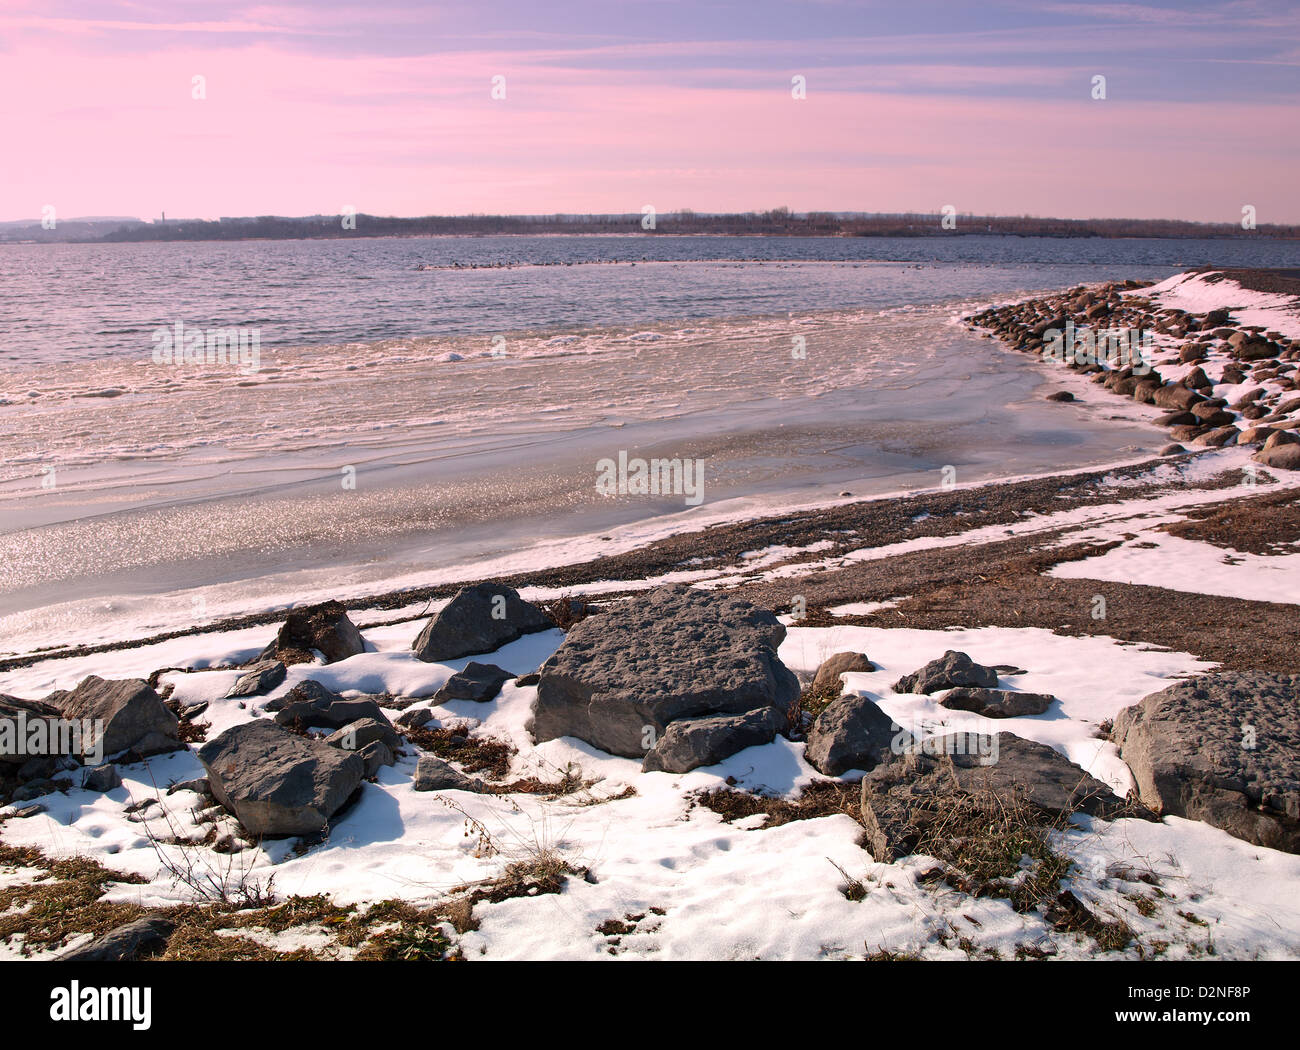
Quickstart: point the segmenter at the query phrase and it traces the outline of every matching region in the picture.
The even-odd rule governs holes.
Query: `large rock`
[[[413,784],[413,791],[461,790],[478,793],[483,793],[489,790],[482,781],[464,774],[444,760],[429,754],[422,754],[419,758]]]
[[[364,778],[368,779],[375,776],[381,768],[395,765],[396,759],[392,749],[381,740],[374,740],[357,750],[357,753],[364,763],[363,774]]]
[[[851,672],[869,672],[877,669],[865,654],[850,651],[837,653],[824,660],[816,672],[812,687],[815,692],[841,687],[841,674]]]
[[[1240,432],[1235,426],[1221,426],[1199,435],[1194,440],[1195,444],[1213,447],[1221,447],[1237,443]]]
[[[260,659],[276,658],[289,665],[311,662],[313,650],[320,652],[327,663],[334,663],[365,652],[365,642],[359,630],[348,617],[345,607],[338,600],[292,610],[274,640],[261,655]]]
[[[61,717],[60,710],[51,704],[33,700],[25,700],[0,693],[0,732],[0,766],[18,768],[27,764],[34,756],[28,752],[28,744],[32,731],[30,727],[38,721],[54,721]],[[58,733],[42,729],[39,733],[43,747],[45,741],[56,742]]]
[[[428,662],[439,662],[492,651],[525,635],[549,629],[556,625],[543,610],[523,600],[513,588],[497,583],[483,583],[459,590],[452,600],[428,622],[411,647],[418,659]]]
[[[285,696],[285,703],[275,712],[274,721],[283,727],[296,726],[303,729],[321,728],[337,730],[361,719],[373,719],[386,725],[390,724],[387,716],[375,700],[367,697],[347,699],[329,690],[312,679],[298,685]]]
[[[141,679],[105,680],[93,675],[86,678],[72,691],[58,691],[45,697],[45,703],[57,707],[62,718],[88,720],[102,724],[104,755],[111,755],[131,749],[143,754],[155,754],[184,747],[178,737],[178,719],[164,704],[154,689]]]
[[[81,785],[83,789],[101,793],[105,793],[115,789],[123,784],[119,773],[115,765],[106,763],[95,767],[86,769],[82,776]]]
[[[1038,715],[1044,713],[1056,698],[1047,694],[997,689],[963,687],[950,690],[939,701],[940,705],[948,709],[969,711],[991,718],[1002,718]]]
[[[279,686],[286,678],[287,670],[285,664],[278,660],[263,660],[254,665],[238,678],[226,695],[226,698],[239,698],[264,694]]]
[[[732,595],[671,585],[625,601],[572,627],[563,645],[542,665],[529,729],[537,742],[571,735],[612,754],[641,758],[660,742],[670,724],[681,719],[740,714],[771,707],[784,717],[800,693],[798,681],[776,655],[786,630],[774,615]]]
[[[1133,773],[1142,801],[1156,812],[1204,821],[1248,842],[1295,853],[1300,851],[1300,676],[1262,672],[1224,672],[1177,683],[1118,713],[1111,735]]]
[[[1235,345],[1237,359],[1245,361],[1263,360],[1274,357],[1279,353],[1280,349],[1277,345],[1263,338],[1256,337],[1246,339]]]
[[[334,748],[319,740],[296,735],[268,720],[258,720],[232,727],[202,747],[197,755],[206,769],[212,795],[254,836],[310,835],[320,833],[361,783],[365,764],[359,755]]]
[[[712,765],[749,747],[770,743],[787,725],[787,716],[773,707],[764,707],[743,714],[721,715],[682,719],[670,723],[663,735],[652,749],[646,753],[642,766],[643,771],[663,771],[673,773],[684,773],[700,766]]]
[[[1289,470],[1300,470],[1300,444],[1290,443],[1277,443],[1256,453],[1252,458],[1256,461],[1268,466]]]
[[[962,652],[949,650],[942,657],[932,661],[917,671],[900,679],[893,686],[894,692],[928,694],[943,689],[966,686],[994,689],[997,685],[997,673],[994,669],[974,663],[968,655]]]
[[[850,769],[871,770],[881,763],[889,761],[894,754],[911,745],[913,737],[898,726],[871,699],[854,694],[841,697],[827,706],[817,718],[808,734],[805,756],[809,763],[827,776],[838,776]]]
[[[467,700],[477,702],[486,702],[496,697],[505,682],[514,678],[513,674],[495,665],[470,661],[463,670],[453,674],[434,695],[434,701],[440,704],[450,700]]]
[[[1168,385],[1161,387],[1155,391],[1152,400],[1155,405],[1169,410],[1190,411],[1193,406],[1204,400],[1202,396],[1193,391],[1181,386]]]
[[[1292,430],[1276,429],[1265,435],[1262,447],[1266,451],[1283,444],[1300,444],[1300,437]]]
[[[264,710],[271,712],[279,711],[292,704],[306,702],[318,707],[324,707],[331,703],[342,699],[341,695],[329,689],[321,683],[313,679],[307,679],[297,684],[282,696],[269,699],[263,704]]]
[[[391,750],[397,750],[401,745],[401,738],[394,728],[386,719],[382,721],[371,717],[366,717],[357,720],[337,730],[325,739],[327,744],[347,750],[359,751],[372,742],[383,742]]]
[[[867,847],[875,860],[888,863],[913,852],[926,827],[950,814],[957,796],[991,792],[1004,806],[1025,805],[1051,825],[1063,814],[1082,811],[1098,817],[1112,817],[1131,811],[1110,789],[1050,747],[1005,732],[983,736],[957,733],[923,741],[903,756],[868,773],[862,783],[861,806]]]
[[[62,954],[58,961],[79,963],[94,962],[119,962],[143,959],[159,954],[164,950],[175,927],[175,922],[164,914],[156,913],[146,915],[132,922],[116,928],[93,939],[90,943]]]

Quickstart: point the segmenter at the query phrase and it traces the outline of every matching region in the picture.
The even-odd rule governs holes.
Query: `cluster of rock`
[[[198,749],[207,777],[196,784],[238,819],[248,833],[257,836],[319,835],[355,794],[361,782],[395,763],[404,740],[375,698],[342,696],[310,678],[262,705],[273,716],[232,727]],[[74,719],[102,727],[102,749],[106,757],[123,756],[132,760],[183,748],[177,717],[148,683],[139,680],[107,681],[91,676],[71,691],[58,691],[39,701],[0,696],[0,718],[15,724]],[[435,662],[493,650],[526,634],[554,627],[551,617],[506,585],[487,583],[461,589],[425,626],[412,646],[418,659]],[[225,696],[242,701],[268,694],[284,683],[289,666],[314,662],[335,663],[366,652],[366,642],[340,602],[331,601],[292,609],[273,640],[247,665]],[[80,755],[65,753],[32,755],[18,746],[0,750],[0,796],[19,802],[74,785],[106,792],[122,783],[113,764],[81,769]],[[449,678],[434,700],[492,700],[512,674],[492,664],[473,662]],[[417,789],[432,790],[450,786],[478,790],[482,784],[432,756],[423,756],[417,774]],[[78,771],[77,779],[55,778],[58,773]]]
[[[211,795],[254,836],[320,835],[355,795],[362,781],[395,763],[404,739],[374,697],[345,698],[315,680],[306,680],[262,706],[272,717],[232,727],[198,750]],[[411,647],[419,660],[438,662],[494,650],[527,634],[552,628],[555,624],[543,610],[523,600],[513,588],[494,582],[463,588],[424,627]],[[329,602],[293,610],[275,638],[245,670],[227,696],[251,698],[273,690],[285,680],[287,666],[318,659],[331,664],[365,652],[366,643],[340,603]],[[495,665],[471,661],[463,670],[453,674],[433,698],[438,704],[457,699],[484,702],[494,698],[512,674]],[[486,790],[486,786],[433,755],[420,755],[414,784],[415,790]],[[426,709],[402,720],[405,726],[417,727],[431,718]]]
[[[610,754],[641,759],[642,770],[685,774],[791,731],[801,685],[776,654],[787,632],[775,615],[728,593],[671,586],[654,589],[571,626],[563,643],[539,669],[528,731],[537,742],[570,736]],[[1172,685],[1120,713],[1111,734],[1139,787],[1129,806],[1204,821],[1253,843],[1300,853],[1300,676],[1254,672],[1211,675]],[[1127,804],[1055,750],[1007,732],[916,737],[892,721],[871,696],[848,693],[829,702],[807,730],[805,757],[824,776],[863,772],[862,817],[874,857],[889,861],[910,851],[954,794],[993,791],[1055,815],[1079,811],[1109,818]],[[254,836],[320,835],[357,794],[362,783],[398,760],[405,732],[430,720],[428,709],[406,712],[395,727],[376,697],[344,697],[313,679],[262,705],[269,716],[229,728],[197,750],[207,775],[200,785]],[[88,719],[102,726],[104,754],[137,758],[181,748],[177,717],[144,680],[108,681],[93,677],[37,701],[0,696],[0,718],[33,721]],[[424,628],[413,647],[421,659],[448,659],[494,648],[553,623],[547,614],[498,583],[462,589]],[[1000,687],[999,678],[1025,673],[1011,665],[982,666],[963,652],[949,651],[893,683],[895,693],[933,695],[941,706],[994,719],[1040,716],[1056,701],[1053,696]],[[301,610],[241,677],[231,696],[254,696],[283,682],[285,666],[303,652],[332,661],[365,651],[365,644],[338,602]],[[0,750],[0,786],[20,801],[74,783],[49,779],[79,766],[77,755],[26,756]],[[471,661],[435,694],[435,702],[492,700],[512,675],[494,664]],[[418,791],[495,789],[433,754],[420,754],[412,787]],[[811,685],[813,694],[841,693],[843,675],[877,669],[864,653],[842,652],[824,661]],[[121,782],[111,764],[80,772],[81,785],[107,791]]]
[[[112,790],[120,781],[108,760],[123,754],[134,760],[186,747],[178,735],[179,721],[155,690],[141,679],[107,680],[89,675],[72,690],[58,690],[39,700],[27,700],[0,694],[0,714],[15,739],[0,733],[0,790],[19,803],[61,788],[83,786],[93,790]],[[86,765],[93,757],[105,760],[104,764]],[[31,742],[39,740],[39,753],[32,753]],[[17,739],[19,725],[24,739]]]
[[[338,662],[365,652],[366,644],[359,630],[348,616],[345,608],[338,600],[292,609],[276,636],[255,659],[245,666],[244,672],[227,693],[225,698],[243,698],[263,695],[275,689],[285,681],[288,666],[314,662],[317,656],[326,664]]]
[[[1300,676],[1262,672],[1221,672],[1174,684],[1121,711],[1110,733],[1138,786],[1123,812],[1178,816],[1206,822],[1250,843],[1300,853]],[[1053,749],[1004,732],[986,747],[997,759],[990,763],[966,746],[969,736],[955,735],[918,741],[891,721],[869,696],[845,695],[827,706],[808,734],[806,757],[820,772],[836,777],[850,770],[864,770],[863,817],[875,859],[890,860],[909,852],[928,821],[943,813],[935,795],[1014,789],[1040,810],[1112,816],[1121,811],[1121,800]],[[951,651],[895,684],[895,692],[934,693],[944,689],[940,705],[996,718],[1042,714],[1056,698],[972,683],[996,682],[999,669],[974,664],[965,654]]]
[[[1080,286],[1054,296],[988,309],[966,319],[973,327],[993,332],[1016,350],[1042,355],[1052,331],[1065,332],[1067,324],[1095,332],[1110,329],[1150,332],[1185,341],[1168,359],[1194,366],[1179,382],[1166,381],[1155,367],[1134,369],[1131,358],[1107,364],[1103,343],[1092,358],[1078,361],[1067,348],[1063,364],[1115,393],[1166,410],[1155,422],[1169,427],[1173,443],[1161,451],[1168,454],[1184,451],[1181,442],[1211,447],[1239,444],[1259,446],[1253,458],[1268,466],[1300,470],[1300,398],[1289,394],[1300,389],[1296,366],[1300,359],[1300,341],[1257,326],[1232,324],[1230,310],[1219,309],[1200,314],[1154,304],[1150,299],[1127,293],[1151,282],[1123,281],[1090,289]],[[1227,361],[1215,381],[1202,365]],[[1216,395],[1216,387],[1231,388],[1232,400]],[[1240,392],[1237,388],[1247,384],[1269,383]]]
[[[235,725],[204,745],[197,753],[206,771],[208,792],[254,836],[320,835],[328,826],[330,820],[352,799],[362,781],[395,764],[404,739],[373,697],[344,698],[315,680],[306,680],[263,706],[275,717]],[[310,735],[309,730],[326,730],[328,735]]]
[[[808,734],[805,755],[810,764],[828,776],[838,776],[851,769],[871,770],[915,749],[916,743],[911,734],[894,723],[869,696],[846,694],[831,702],[815,720]],[[991,719],[1043,714],[1055,700],[1053,696],[997,688],[1000,673],[1017,673],[1010,665],[989,667],[974,662],[967,654],[951,650],[912,673],[904,676],[892,685],[894,692],[908,694],[943,694],[938,702],[949,709],[971,711]],[[847,664],[846,656],[855,655],[869,666],[865,654],[838,654],[823,664],[815,681],[821,680],[823,671]]]

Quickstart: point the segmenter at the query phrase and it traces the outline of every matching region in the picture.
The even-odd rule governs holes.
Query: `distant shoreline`
[[[0,243],[112,243],[344,239],[392,237],[585,236],[652,237],[938,238],[980,236],[1067,239],[1163,239],[1168,240],[1262,238],[1273,240],[1300,240],[1299,225],[1264,224],[1245,230],[1237,223],[1201,223],[1171,220],[1133,219],[1069,219],[962,215],[813,213],[799,216],[780,209],[771,212],[707,216],[683,213],[571,216],[432,216],[405,218],[365,215],[225,217],[218,220],[187,219],[156,221],[109,219],[59,221],[49,230],[36,223],[0,223]]]

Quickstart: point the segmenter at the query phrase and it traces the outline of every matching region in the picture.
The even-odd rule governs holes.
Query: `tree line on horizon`
[[[423,216],[410,218],[360,214],[346,224],[339,215],[226,217],[216,220],[182,219],[149,222],[69,221],[50,229],[12,224],[0,231],[0,240],[90,242],[121,242],[333,238],[397,236],[539,234],[596,234],[863,237],[919,237],[985,234],[1020,236],[1121,238],[1190,238],[1256,236],[1300,240],[1300,225],[1261,224],[1255,229],[1243,229],[1239,223],[1205,223],[1166,219],[1067,219],[1031,216],[983,216],[958,213],[945,229],[939,213],[857,213],[813,212],[798,214],[785,207],[765,211],[728,214],[706,214],[684,209],[656,214],[653,229],[645,228],[643,214]]]

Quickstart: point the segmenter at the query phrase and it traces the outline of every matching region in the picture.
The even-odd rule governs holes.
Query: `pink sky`
[[[0,219],[32,218],[51,203],[61,218],[86,215],[197,216],[335,213],[345,206],[376,214],[635,212],[642,208],[736,211],[787,205],[797,210],[936,211],[946,204],[974,213],[1177,218],[1235,222],[1250,203],[1262,222],[1300,222],[1296,98],[1269,90],[1181,96],[1177,82],[1137,78],[1124,33],[1108,25],[1086,27],[1046,51],[1023,48],[1031,38],[1015,27],[955,34],[901,34],[888,38],[719,41],[566,38],[502,45],[414,31],[407,47],[367,48],[338,35],[343,9],[319,18],[301,9],[257,8],[200,22],[191,14],[148,30],[114,28],[111,17],[53,19],[7,1],[0,9],[0,91],[6,99],[7,155],[0,178]],[[1211,39],[1194,26],[1169,30],[1169,47],[1203,46]],[[1108,75],[1108,99],[1089,97],[1094,72]],[[808,99],[791,98],[790,77],[807,77]],[[506,76],[506,100],[490,98],[491,77]],[[191,98],[191,77],[206,78],[206,100]],[[1003,62],[991,42],[1022,57]]]

